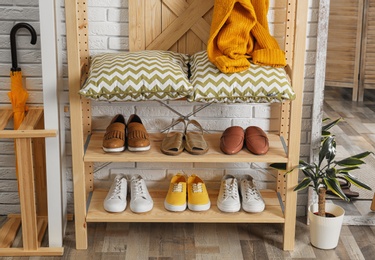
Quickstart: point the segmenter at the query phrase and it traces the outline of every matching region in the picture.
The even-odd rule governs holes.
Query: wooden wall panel
[[[329,30],[327,52],[326,79],[326,85],[329,86],[346,87],[353,88],[353,100],[357,100],[358,86],[359,80],[358,80],[360,57],[363,4],[363,0],[342,0],[338,1],[331,1],[329,24]]]
[[[361,83],[359,93],[359,98],[362,102],[365,94],[366,94],[364,89],[375,89],[375,0],[366,0],[365,5],[366,10],[364,18],[363,29],[363,40],[362,49],[363,55],[361,66],[361,75],[362,75],[360,83]]]

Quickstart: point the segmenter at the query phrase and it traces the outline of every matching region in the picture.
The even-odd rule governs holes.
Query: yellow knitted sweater
[[[249,58],[251,58],[253,63],[261,65],[268,65],[276,67],[283,67],[286,65],[285,54],[279,47],[278,42],[269,34],[267,15],[269,4],[269,0],[215,0],[214,11],[211,26],[210,35],[207,46],[207,51],[209,59],[213,63],[224,73],[230,73],[242,71],[248,69],[250,65]]]

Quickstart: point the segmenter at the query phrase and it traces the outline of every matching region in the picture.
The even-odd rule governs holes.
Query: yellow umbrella
[[[12,27],[10,34],[11,51],[12,59],[12,66],[10,74],[11,82],[11,91],[7,93],[12,104],[13,112],[14,129],[18,129],[22,122],[25,116],[25,112],[27,108],[26,103],[28,96],[28,92],[23,88],[22,79],[22,74],[21,70],[18,66],[17,61],[16,42],[15,39],[17,30],[21,28],[26,28],[31,34],[31,44],[35,45],[37,37],[35,30],[32,26],[26,23],[19,23]],[[17,163],[16,165],[16,176],[18,180],[18,174]],[[17,162],[17,156],[16,159]]]
[[[20,71],[12,71],[10,72],[11,84],[11,90],[12,91],[8,92],[8,96],[12,104],[13,111],[14,129],[18,129],[22,122],[25,116],[26,106],[26,102],[28,98],[28,92],[23,88],[22,79],[22,72]]]
[[[18,129],[22,122],[24,118],[26,109],[26,101],[28,97],[27,91],[23,88],[22,79],[22,73],[20,68],[18,67],[17,62],[16,42],[15,40],[18,29],[23,28],[27,29],[31,34],[31,41],[30,43],[34,45],[36,42],[37,36],[34,28],[30,24],[24,23],[19,23],[12,27],[10,34],[11,51],[12,59],[12,66],[10,74],[11,82],[11,90],[8,95],[12,104],[14,115],[13,114],[14,120],[14,129]]]

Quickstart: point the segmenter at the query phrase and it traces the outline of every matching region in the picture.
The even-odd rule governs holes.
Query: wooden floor
[[[89,250],[75,250],[74,226],[73,222],[69,222],[64,243],[65,251],[63,257],[4,257],[0,259],[78,259],[82,260],[89,259],[106,259],[110,260],[117,259],[126,259],[130,260],[145,259],[153,260],[186,259],[217,259],[224,260],[257,259],[261,260],[274,259],[327,259],[331,260],[338,259],[374,259],[375,251],[375,226],[343,226],[338,247],[333,250],[322,250],[312,247],[309,242],[309,232],[305,222],[305,218],[298,218],[296,229],[296,243],[294,251],[282,251],[282,224],[179,224],[157,223],[90,223],[88,228],[89,236]],[[20,246],[21,242],[17,239],[16,243]]]
[[[325,91],[324,110],[325,117],[328,117],[332,119],[343,118],[343,121],[333,128],[331,132],[335,134],[337,143],[337,155],[345,157],[365,151],[371,151],[375,153],[375,90],[365,90],[364,102],[355,102],[351,101],[351,89],[341,88],[326,87]],[[344,224],[353,225],[375,225],[375,212],[370,211],[371,200],[374,194],[367,191],[367,198],[354,199],[349,203],[339,200],[333,200],[334,204],[338,204],[344,208],[346,212],[344,220]],[[352,173],[362,180],[363,182],[374,185],[375,181],[375,169],[371,169],[370,163],[360,169]]]
[[[305,217],[297,218],[295,251],[282,251],[283,228],[282,224],[179,224],[157,223],[88,223],[89,250],[75,250],[74,222],[69,221],[64,242],[65,252],[63,257],[54,257],[58,259],[127,259],[131,260],[142,259],[206,259],[234,260],[245,259],[333,259],[374,259],[375,253],[375,226],[357,225],[343,225],[338,247],[333,250],[319,250],[310,245],[308,228]],[[375,92],[367,91],[365,102],[361,103],[351,102],[350,91],[338,88],[334,89],[327,88],[324,108],[326,115],[334,119],[340,116],[346,119],[344,124],[340,126],[340,138],[349,141],[344,145],[352,155],[354,149],[363,149],[362,142],[366,149],[375,150]],[[19,234],[14,246],[21,246],[22,242]],[[363,141],[355,143],[355,148],[350,144],[350,140],[359,140]],[[29,259],[43,259],[38,257],[33,257]],[[5,257],[1,259],[19,259]],[[5,217],[0,218],[0,225]],[[346,206],[352,208],[351,203]]]
[[[340,117],[344,119],[342,122],[332,129],[332,133],[336,133],[337,144],[342,144],[350,155],[356,152],[360,152],[366,150],[375,151],[375,90],[366,90],[364,100],[363,102],[355,102],[351,101],[351,89],[326,87],[324,105],[324,112],[326,116],[332,119],[335,119]]]

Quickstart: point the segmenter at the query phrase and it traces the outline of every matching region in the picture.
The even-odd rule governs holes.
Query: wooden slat
[[[165,135],[160,133],[150,133],[151,148],[149,151],[141,152],[135,152],[125,151],[121,153],[105,153],[102,149],[102,142],[104,133],[94,133],[91,137],[90,142],[84,157],[84,162],[171,162],[169,161],[178,162],[242,162],[287,162],[287,158],[279,137],[279,136],[272,134],[268,135],[270,146],[270,148],[266,155],[259,156],[252,154],[245,148],[234,156],[222,153],[220,149],[220,141],[221,133],[209,134],[205,134],[204,137],[209,146],[209,151],[205,154],[197,156],[184,152],[177,156],[172,157],[164,154],[160,151],[160,145]]]
[[[38,242],[38,247],[39,249],[42,243],[43,238],[46,232],[48,224],[48,220],[47,217],[38,217],[37,220],[37,226],[38,234],[37,238]]]
[[[40,247],[42,248],[38,248],[38,250],[31,250],[20,248],[0,248],[0,256],[14,256],[12,257],[21,256],[62,256],[64,253],[64,248],[62,247]]]
[[[146,0],[136,0],[138,1],[131,0],[128,4],[129,16],[129,51],[135,51],[144,50],[146,47],[146,33],[148,33],[144,30],[145,16],[145,12],[144,5]]]
[[[290,134],[288,144],[288,156],[289,160],[287,164],[288,169],[296,168],[299,163],[300,147],[302,112],[304,78],[304,74],[298,69],[294,69],[292,72],[292,81],[294,85],[299,87],[294,88],[296,95],[296,99],[291,102],[290,115]],[[285,216],[283,250],[293,250],[295,242],[296,208],[297,206],[297,194],[293,190],[298,181],[298,169],[295,169],[292,173],[288,174],[286,181]],[[295,39],[294,40],[294,56],[292,68],[304,68],[307,25],[308,9],[308,1],[298,1],[296,4]]]
[[[104,190],[96,189],[93,194],[90,204],[87,217],[87,222],[166,222],[167,219],[168,222],[197,223],[205,223],[209,222],[222,223],[231,223],[235,222],[240,223],[283,223],[284,221],[283,213],[278,200],[277,195],[274,190],[261,190],[262,197],[265,201],[266,207],[264,211],[260,213],[256,213],[249,214],[242,210],[235,213],[224,213],[219,210],[216,205],[218,190],[209,190],[208,192],[210,197],[211,205],[210,210],[202,212],[197,212],[186,210],[183,212],[179,213],[167,211],[164,207],[164,201],[167,191],[154,191],[150,190],[150,195],[152,196],[154,203],[153,209],[149,212],[141,214],[132,213],[129,207],[123,212],[119,213],[109,213],[104,210],[103,203],[105,197],[108,191]]]
[[[162,18],[162,5],[161,1],[145,1],[144,6],[145,4],[145,9],[147,13],[148,14],[144,16],[145,23],[144,21],[145,31],[145,42],[146,46],[150,44],[161,32],[162,30],[162,23],[161,25]]]
[[[162,16],[161,23],[162,31],[166,29],[177,17],[167,6],[163,4],[162,7]],[[184,39],[184,37],[181,37],[169,50],[177,52],[179,51],[180,44],[178,43]],[[180,2],[184,0],[179,0]]]
[[[10,109],[0,109],[0,130],[3,130],[5,128],[13,114],[12,110]]]
[[[43,109],[34,109],[28,111],[18,130],[31,130],[36,128],[36,126],[39,122],[43,115]]]
[[[38,246],[38,235],[36,215],[36,201],[35,196],[34,175],[33,168],[32,147],[32,143],[31,139],[24,139],[16,139],[16,155],[18,159],[17,162],[19,185],[20,202],[21,208],[22,227],[23,245],[25,250],[37,250]]]
[[[0,138],[37,138],[50,137],[54,137],[57,135],[57,131],[55,130],[0,130]]]
[[[157,38],[153,40],[154,41],[145,48],[150,49],[159,49],[166,50],[170,48],[173,44],[191,28],[191,26],[195,24],[198,19],[199,19],[207,12],[212,8],[213,4],[213,0],[209,0],[205,1],[195,0],[186,10],[186,11],[169,25]]]
[[[84,132],[83,111],[83,106],[78,91],[80,90],[81,78],[81,64],[82,62],[81,55],[88,57],[88,42],[80,42],[82,38],[78,31],[79,24],[82,23],[81,17],[82,12],[86,13],[86,1],[65,0],[66,27],[67,35],[67,49],[69,84],[70,118],[71,123],[72,161],[72,165],[74,184],[74,204],[76,235],[76,247],[79,249],[87,249],[87,228],[85,218],[86,212],[86,197],[85,174],[85,166],[82,160],[84,152],[84,143],[83,136]],[[84,50],[82,52],[81,44],[85,43]]]
[[[16,236],[18,230],[21,224],[21,219],[18,217],[10,217],[3,225],[0,230],[0,248],[7,248],[11,247]]]

